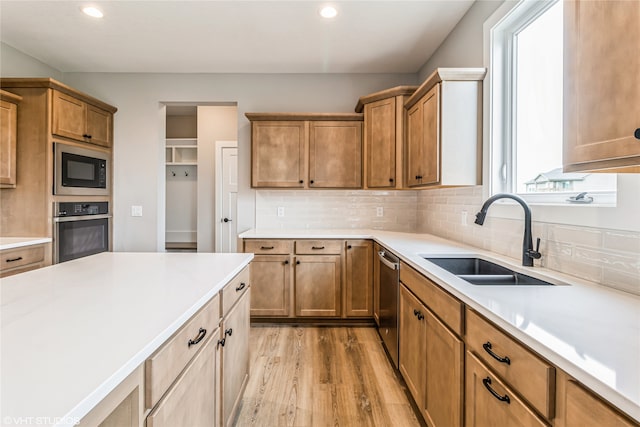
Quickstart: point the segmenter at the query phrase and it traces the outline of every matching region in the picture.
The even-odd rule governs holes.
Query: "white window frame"
[[[513,130],[506,125],[501,115],[513,102],[513,95],[504,88],[510,88],[512,78],[509,67],[505,65],[503,52],[510,47],[504,43],[506,31],[499,32],[493,29],[499,23],[518,22],[509,33],[511,34],[542,13],[554,3],[550,1],[522,0],[517,1],[506,0],[485,22],[483,27],[484,41],[484,64],[488,71],[484,81],[483,100],[483,108],[486,113],[483,119],[483,171],[483,195],[485,199],[496,193],[511,192],[511,188],[505,188],[503,174],[511,171],[511,152],[498,143]],[[634,218],[640,206],[637,195],[640,188],[640,174],[619,174],[617,181],[617,192],[590,192],[589,196],[594,196],[594,204],[569,204],[565,199],[579,192],[558,193],[549,199],[549,194],[520,194],[531,206],[535,221],[582,226],[640,231],[640,223]],[[497,203],[490,213],[492,216],[515,219],[522,218],[522,209],[514,203],[504,200]],[[516,7],[524,14],[530,16],[529,21],[509,14]]]

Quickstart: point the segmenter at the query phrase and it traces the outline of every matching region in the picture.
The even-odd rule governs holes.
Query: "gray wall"
[[[477,0],[463,17],[454,29],[434,53],[421,68],[418,73],[418,80],[421,82],[427,78],[435,68],[442,67],[483,67],[483,22],[505,1],[501,0]]]
[[[17,50],[10,46],[0,42],[0,76],[5,77],[50,77],[63,82],[63,73],[60,71],[40,61]]]

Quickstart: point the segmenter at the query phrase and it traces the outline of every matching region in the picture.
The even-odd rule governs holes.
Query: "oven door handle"
[[[379,251],[378,254],[380,260],[384,265],[393,270],[397,270],[399,267],[398,263],[395,263],[388,260],[385,256],[385,252],[383,251]]]
[[[112,217],[112,215],[106,214],[99,214],[97,215],[88,215],[76,216],[54,217],[53,220],[55,222],[66,222],[86,220],[92,220],[107,219]]]

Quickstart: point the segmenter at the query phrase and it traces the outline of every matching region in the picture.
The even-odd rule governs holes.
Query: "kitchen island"
[[[372,239],[399,257],[402,263],[410,267],[460,301],[469,309],[480,314],[514,338],[634,419],[640,422],[640,318],[640,297],[612,289],[541,267],[522,267],[518,261],[431,235],[370,230],[251,230],[239,235],[244,239],[345,239]],[[425,256],[440,257],[452,257],[477,256],[509,266],[513,270],[560,285],[554,286],[475,286],[424,259]]]
[[[253,256],[248,254],[128,253],[102,253],[3,279],[1,285],[1,425],[73,425],[83,418],[140,366],[196,313],[247,267]]]

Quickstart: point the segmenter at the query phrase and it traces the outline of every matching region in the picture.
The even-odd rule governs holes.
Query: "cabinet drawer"
[[[400,281],[403,283],[417,296],[450,328],[459,335],[462,335],[463,325],[463,304],[438,286],[412,268],[401,262],[400,273]]]
[[[3,271],[16,268],[30,264],[32,264],[44,261],[45,250],[44,245],[38,245],[2,251],[0,254],[0,271]]]
[[[267,254],[289,254],[293,252],[293,241],[287,240],[245,240],[244,245],[244,253]]]
[[[343,245],[343,240],[296,240],[295,247],[296,254],[341,254]]]
[[[468,348],[482,360],[489,367],[498,374],[536,409],[543,415],[549,419],[553,418],[555,410],[555,368],[540,358],[471,310],[467,310],[466,341]]]
[[[487,368],[483,363],[472,354],[467,351],[466,356],[466,426],[480,427],[493,426],[528,427],[544,427],[549,425],[538,417],[510,388],[491,372]]]
[[[247,266],[226,285],[225,286],[222,291],[222,317],[226,316],[235,303],[240,297],[246,293],[250,285],[250,268]]]
[[[180,329],[170,338],[145,362],[145,404],[148,409],[154,407],[180,373],[196,353],[210,338],[218,328],[220,320],[220,305],[219,296],[216,295]]]

